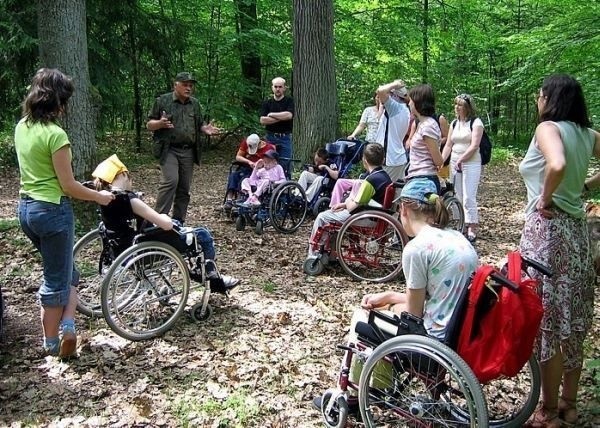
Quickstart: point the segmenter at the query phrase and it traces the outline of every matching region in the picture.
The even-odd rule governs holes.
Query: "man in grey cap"
[[[200,159],[199,144],[199,139],[202,133],[209,135],[219,134],[220,130],[211,124],[204,124],[199,103],[192,95],[196,81],[190,72],[180,72],[175,76],[174,90],[157,97],[148,116],[147,129],[153,132],[153,154],[159,161],[162,177],[159,186],[155,209],[160,213],[168,214],[173,206],[172,218],[184,223],[190,198],[190,191],[192,180],[194,163],[199,164]]]
[[[408,161],[404,145],[404,138],[409,129],[410,117],[410,112],[407,106],[408,100],[408,93],[405,85],[402,80],[396,80],[392,82],[381,86],[377,90],[377,94],[384,107],[384,114],[381,119],[376,137],[376,143],[383,145],[385,153],[385,160],[383,168],[394,182],[404,177],[406,165]]]

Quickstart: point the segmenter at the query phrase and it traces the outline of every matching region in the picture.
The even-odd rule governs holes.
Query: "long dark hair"
[[[546,77],[543,82],[541,90],[545,100],[545,104],[539,115],[539,122],[548,121],[571,121],[582,127],[590,127],[591,123],[588,116],[587,108],[582,88],[578,81],[572,77],[566,74],[557,74]]]
[[[414,105],[416,110],[420,115],[430,117],[434,116],[435,112],[435,97],[433,89],[430,84],[422,84],[415,87],[411,88],[408,94]]]
[[[57,69],[41,68],[36,73],[32,79],[31,85],[22,107],[23,116],[27,117],[27,120],[31,122],[40,122],[46,124],[50,122],[55,122],[61,113],[66,111],[68,101],[74,90],[74,86],[71,78],[67,76]]]

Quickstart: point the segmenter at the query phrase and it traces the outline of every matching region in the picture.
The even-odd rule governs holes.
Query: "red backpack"
[[[502,376],[511,377],[516,375],[530,358],[543,314],[542,302],[536,291],[539,281],[522,277],[522,259],[520,253],[512,252],[508,254],[508,279],[494,267],[485,265],[478,268],[469,287],[468,301],[458,339],[457,352],[471,368],[480,382],[484,383]]]

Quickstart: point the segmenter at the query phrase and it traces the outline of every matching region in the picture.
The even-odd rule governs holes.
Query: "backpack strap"
[[[522,281],[522,259],[520,253],[516,251],[508,252],[508,279],[514,283],[520,285]]]
[[[483,265],[478,268],[475,273],[469,287],[470,288],[465,316],[458,340],[458,350],[463,349],[468,346],[472,338],[474,327],[476,310],[477,304],[489,278],[490,274],[496,270],[492,265]]]
[[[454,130],[455,124],[456,126],[457,119],[453,119],[455,120],[452,120],[451,125],[450,125],[452,130]]]

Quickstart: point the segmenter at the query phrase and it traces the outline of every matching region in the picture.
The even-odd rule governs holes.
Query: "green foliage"
[[[4,132],[0,132],[0,173],[3,168],[13,168],[18,166],[17,157],[14,145],[14,141],[13,137],[12,132],[8,130]]]
[[[266,281],[263,285],[263,291],[265,291],[267,293],[272,293],[276,291],[277,289],[277,285],[271,281]]]
[[[586,360],[584,365],[585,369],[591,371],[592,382],[590,386],[582,386],[583,389],[591,388],[591,392],[590,396],[595,397],[600,396],[600,359],[596,358],[597,359],[592,359]],[[589,410],[595,414],[600,414],[600,408],[597,406],[592,406]]]

